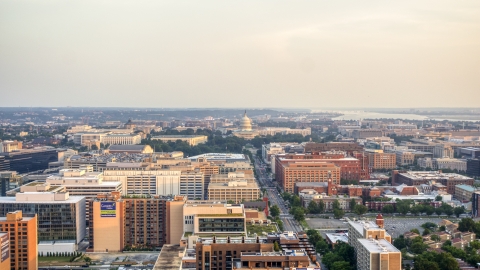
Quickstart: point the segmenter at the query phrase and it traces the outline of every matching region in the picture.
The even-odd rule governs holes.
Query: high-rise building
[[[474,159],[468,159],[467,162],[467,167],[466,171],[467,175],[471,176],[478,177],[480,176],[480,159],[478,158]]]
[[[0,167],[8,167],[4,170],[16,171],[18,173],[26,173],[35,171],[48,169],[49,162],[54,162],[58,161],[59,154],[58,149],[51,147],[42,147],[44,148],[28,149],[24,149],[17,151],[0,153],[0,156],[4,157],[3,165],[0,163]]]
[[[232,201],[235,203],[240,203],[244,201],[257,201],[260,197],[260,189],[256,183],[257,182],[237,181],[231,181],[226,183],[210,183],[208,189],[208,199],[216,201]]]
[[[375,150],[371,151],[371,150],[367,151],[366,149],[366,155],[368,156],[369,160],[369,164],[370,168],[374,170],[379,169],[395,169],[396,167],[396,154],[394,153],[384,153],[383,150]]]
[[[472,216],[475,218],[480,217],[480,191],[476,191],[472,193]]]
[[[24,216],[21,211],[12,211],[14,212],[9,212],[4,215],[0,214],[0,232],[6,232],[11,237],[2,237],[0,265],[6,260],[5,256],[9,256],[7,250],[8,245],[3,244],[9,242],[10,254],[9,253],[10,261],[10,268],[0,268],[3,269],[31,270],[38,269],[37,230],[37,218],[34,214],[33,217]]]

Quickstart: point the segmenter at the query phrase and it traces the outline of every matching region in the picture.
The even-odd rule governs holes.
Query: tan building
[[[402,270],[402,259],[401,252],[396,248],[389,242],[384,239],[377,240],[372,238],[368,239],[359,239],[359,244],[357,252],[357,270],[381,270],[385,269],[392,270]]]
[[[175,196],[173,200],[167,202],[166,213],[166,225],[165,223],[166,231],[166,243],[171,244],[175,244],[175,245],[179,244],[182,237],[184,233],[184,213],[183,209],[186,202],[186,197],[179,196]]]
[[[208,189],[208,199],[211,200],[232,201],[235,203],[240,203],[246,201],[254,201],[260,198],[260,190],[258,186],[255,182],[251,183],[244,181],[240,181],[236,180],[225,183],[210,183]]]
[[[456,170],[460,172],[466,172],[467,168],[467,161],[464,159],[444,158],[438,158],[434,160],[435,164],[436,164],[435,169],[441,170],[446,169],[452,170]]]
[[[411,165],[413,165],[415,161],[415,153],[410,151],[403,151],[399,150],[401,151],[396,151],[396,164],[400,166]]]
[[[205,143],[209,140],[207,136],[199,135],[162,135],[160,136],[155,136],[150,139],[155,140],[159,140],[163,142],[175,142],[179,140],[182,141],[186,142],[191,146],[195,146],[201,143]]]
[[[17,151],[22,149],[22,142],[18,141],[11,141],[5,140],[4,142],[0,141],[0,152],[8,152]]]
[[[369,159],[369,164],[370,168],[375,170],[378,169],[395,169],[396,167],[396,154],[394,153],[384,153],[383,150],[374,150],[376,151],[373,151],[365,152]]]
[[[4,232],[9,233],[10,238],[2,238],[2,243],[9,241],[10,245],[10,268],[0,268],[3,269],[30,270],[38,269],[38,249],[37,245],[38,241],[37,234],[37,217],[23,217],[22,211],[16,211],[14,212],[7,213],[6,217],[0,217],[0,232]],[[0,267],[5,259],[3,258],[4,252],[4,244],[1,247],[2,256],[0,258]]]
[[[11,260],[9,255],[11,254],[10,247],[10,241],[9,239],[10,237],[8,232],[0,232],[0,248],[1,252],[0,261],[0,269],[11,269]]]
[[[88,252],[122,252],[125,246],[125,202],[119,199],[121,194],[117,192],[115,196],[115,199],[106,201],[100,200],[95,200],[90,202],[89,243]]]
[[[276,169],[275,168],[276,173],[275,177],[277,182],[281,185],[285,192],[294,192],[294,185],[298,182],[327,182],[330,178],[333,184],[340,184],[341,168],[332,163],[317,161],[300,160],[298,161],[289,161],[282,164],[277,155],[275,163]]]

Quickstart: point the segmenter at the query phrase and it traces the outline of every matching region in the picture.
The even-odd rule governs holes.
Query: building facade
[[[255,182],[251,183],[244,181],[232,181],[225,183],[213,183],[211,182],[208,188],[208,200],[228,201],[232,201],[235,203],[254,201],[258,200],[260,197],[260,189]]]

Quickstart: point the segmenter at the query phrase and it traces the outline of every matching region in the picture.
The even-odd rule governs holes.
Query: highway
[[[276,182],[272,180],[271,176],[266,172],[266,167],[258,157],[254,155],[254,160],[255,168],[258,178],[259,184],[261,187],[266,189],[268,198],[272,205],[277,205],[280,209],[280,218],[283,223],[285,231],[291,231],[296,232],[303,231],[302,227],[298,223],[288,212],[288,208],[285,206],[285,202],[278,192],[276,186]]]

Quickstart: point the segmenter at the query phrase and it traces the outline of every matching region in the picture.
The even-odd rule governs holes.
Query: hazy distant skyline
[[[480,1],[197,1],[0,1],[0,106],[151,107],[233,107],[237,108],[264,107],[294,107],[298,108],[345,107],[477,107],[480,94]]]

